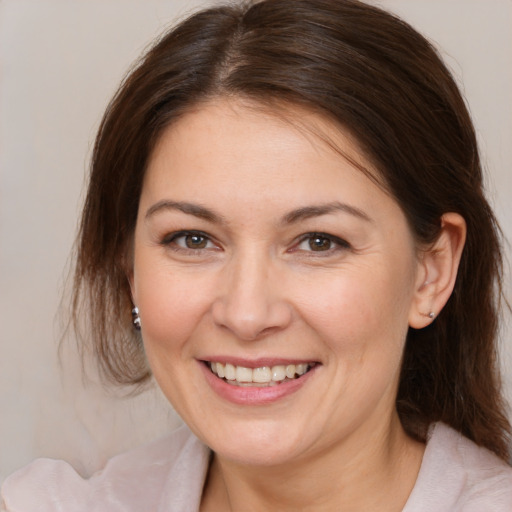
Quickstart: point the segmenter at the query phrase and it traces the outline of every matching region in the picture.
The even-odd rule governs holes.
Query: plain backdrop
[[[72,339],[64,341],[61,364],[56,356],[67,306],[66,295],[60,307],[92,143],[105,106],[132,62],[166,26],[205,2],[185,0],[0,0],[0,479],[36,457],[45,456],[67,459],[83,474],[91,474],[111,455],[164,434],[180,422],[155,388],[137,397],[122,397],[119,392],[102,388],[94,378],[85,385]],[[382,0],[377,3],[401,15],[431,39],[441,51],[463,88],[473,115],[489,177],[488,192],[508,239],[512,238],[512,0]],[[502,333],[506,392],[512,397],[512,344],[510,328]],[[510,273],[505,284],[511,300]]]

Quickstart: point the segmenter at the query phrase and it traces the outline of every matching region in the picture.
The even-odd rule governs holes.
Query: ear
[[[446,213],[441,218],[441,228],[439,236],[434,243],[419,254],[419,266],[414,297],[409,315],[409,326],[418,329],[428,326],[446,304],[453,290],[466,236],[466,223],[462,216],[456,213]]]

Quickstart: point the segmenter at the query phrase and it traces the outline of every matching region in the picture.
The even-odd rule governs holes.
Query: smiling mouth
[[[314,362],[297,364],[266,366],[255,368],[250,368],[217,362],[205,361],[211,371],[219,378],[232,385],[246,387],[266,387],[273,386],[298,379],[311,370],[317,363]]]

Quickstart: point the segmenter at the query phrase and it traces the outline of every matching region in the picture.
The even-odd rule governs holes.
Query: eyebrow
[[[219,223],[217,224],[225,223],[225,219],[211,210],[203,206],[197,204],[185,202],[180,202],[168,200],[162,200],[151,206],[147,211],[145,216],[146,220],[158,212],[169,210],[177,210],[190,215],[203,219],[212,223]]]
[[[338,211],[349,214],[368,222],[373,222],[371,218],[363,211],[353,206],[339,202],[332,202],[325,204],[308,206],[299,208],[290,212],[283,217],[283,223],[291,224],[311,218],[329,214]]]
[[[335,202],[325,204],[313,205],[299,208],[292,211],[283,216],[281,224],[291,224],[311,218],[317,217],[339,211],[349,214],[368,222],[372,222],[372,219],[363,211],[355,207],[345,203]],[[193,203],[168,200],[162,200],[151,206],[147,211],[145,217],[147,219],[159,212],[169,210],[176,210],[205,220],[212,223],[221,224],[227,224],[224,217],[203,206]]]

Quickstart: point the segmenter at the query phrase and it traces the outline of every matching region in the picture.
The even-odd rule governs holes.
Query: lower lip
[[[317,364],[301,377],[272,386],[264,387],[239,386],[227,383],[224,379],[217,377],[204,362],[199,362],[206,379],[211,388],[222,398],[236,404],[243,405],[266,405],[277,401],[296,392],[306,384],[311,378],[319,366]]]

